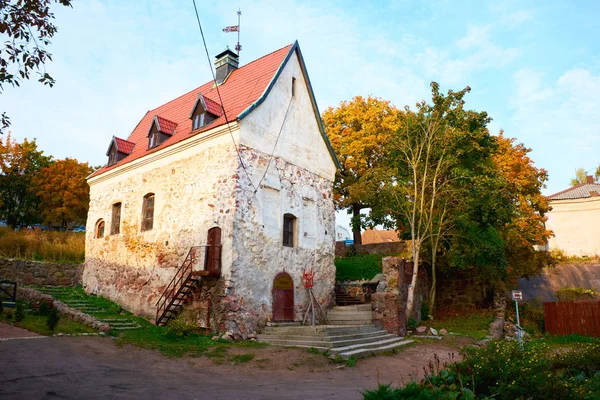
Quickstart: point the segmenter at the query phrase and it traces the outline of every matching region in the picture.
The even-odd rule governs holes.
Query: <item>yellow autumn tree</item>
[[[366,98],[357,95],[350,101],[344,101],[336,108],[328,108],[322,115],[327,134],[341,165],[334,184],[334,192],[337,210],[346,209],[352,216],[352,227],[355,244],[361,244],[361,229],[362,223],[360,211],[365,208],[369,208],[377,196],[377,192],[382,180],[383,169],[387,168],[383,162],[385,152],[391,136],[399,127],[399,116],[402,112],[388,101],[370,96]]]
[[[43,168],[33,181],[32,190],[42,202],[41,215],[45,223],[58,224],[65,227],[74,222],[85,222],[89,205],[89,187],[85,178],[94,171],[87,163],[81,163],[74,159],[68,158],[64,160],[58,160]]]
[[[506,182],[506,188],[505,192],[509,194],[512,205],[512,218],[501,231],[505,245],[505,254],[508,265],[507,276],[512,282],[521,277],[540,273],[543,266],[547,265],[549,261],[547,254],[535,251],[533,245],[544,245],[552,235],[552,231],[545,229],[546,215],[551,209],[548,199],[540,193],[548,178],[546,170],[535,167],[528,153],[532,150],[519,143],[515,143],[515,139],[505,137],[502,131],[497,138],[498,148],[493,157],[494,164]]]

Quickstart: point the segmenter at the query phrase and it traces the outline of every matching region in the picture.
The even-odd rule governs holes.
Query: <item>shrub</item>
[[[15,320],[16,322],[20,322],[25,318],[24,307],[23,303],[21,302],[17,302],[16,306],[15,315]]]
[[[597,298],[598,294],[593,289],[579,288],[568,287],[564,287],[554,291],[558,301],[584,300],[591,300]]]
[[[49,312],[47,316],[46,324],[47,328],[51,331],[54,331],[59,322],[60,318],[59,314],[57,309],[53,307]]]
[[[189,321],[183,313],[182,313],[168,323],[167,328],[168,332],[178,337],[183,337],[193,333],[197,333],[198,329],[197,325]]]
[[[8,319],[12,319],[13,315],[13,314],[12,310],[7,310],[6,313],[6,318]]]
[[[377,274],[382,272],[382,255],[378,254],[366,254],[362,255],[356,255],[351,257],[337,258],[335,259],[336,273],[336,281],[368,280],[372,279]]]
[[[3,312],[4,306],[2,301],[0,298],[0,316]]]
[[[48,303],[44,300],[42,300],[39,305],[38,311],[40,315],[45,316],[47,316],[49,313],[51,308]]]
[[[413,330],[417,328],[418,326],[418,324],[415,318],[411,317],[410,317],[407,322],[406,327],[409,330]]]

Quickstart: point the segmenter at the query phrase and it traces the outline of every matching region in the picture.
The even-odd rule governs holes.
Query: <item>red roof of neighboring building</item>
[[[212,80],[161,106],[147,112],[128,138],[128,142],[135,145],[130,156],[113,165],[104,167],[95,172],[92,176],[96,176],[114,168],[164,148],[195,135],[226,123],[225,117],[222,113],[218,93]],[[269,86],[272,79],[285,59],[293,45],[289,45],[249,63],[232,72],[225,81],[218,87],[228,121],[234,121],[245,110],[256,102]],[[176,124],[177,129],[171,137],[155,147],[148,149],[148,133],[155,116]],[[209,112],[219,117],[208,125],[192,133],[192,122],[189,117],[191,110],[198,98],[198,93],[202,94]],[[159,122],[162,130],[163,125]]]
[[[567,189],[551,195],[547,197],[550,200],[569,200],[574,199],[594,197],[600,195],[600,183],[582,183]]]
[[[380,230],[370,228],[372,229],[367,229],[361,234],[362,244],[384,243],[389,242],[399,242],[400,240],[399,236],[397,232],[392,230]]]
[[[173,135],[178,124],[174,122],[162,117],[157,115],[156,120],[158,124],[158,128],[160,132],[170,135]]]

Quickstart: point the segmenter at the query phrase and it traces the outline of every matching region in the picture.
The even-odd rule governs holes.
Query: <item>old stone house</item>
[[[546,227],[554,232],[554,236],[549,239],[549,250],[560,250],[571,256],[595,256],[600,255],[600,218],[600,183],[595,182],[592,176],[587,176],[587,182],[583,183],[554,194],[548,197],[552,209],[547,215]]]
[[[200,324],[213,329],[252,332],[270,320],[287,321],[300,319],[308,301],[302,278],[303,269],[311,269],[316,273],[314,294],[325,308],[333,303],[335,221],[332,189],[337,160],[325,133],[298,42],[239,67],[237,55],[228,49],[216,57],[216,83],[211,81],[146,113],[127,139],[113,137],[107,150],[108,164],[89,177],[90,197],[86,242],[86,257],[83,282],[86,291],[110,298],[129,310],[165,322],[178,311],[181,304],[197,313]]]

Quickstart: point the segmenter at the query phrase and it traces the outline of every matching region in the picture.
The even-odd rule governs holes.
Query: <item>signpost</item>
[[[522,331],[520,326],[518,302],[523,300],[523,298],[522,291],[514,290],[512,292],[512,298],[515,302],[516,312],[516,325],[518,330],[517,333],[518,340],[521,346],[522,344]]]

